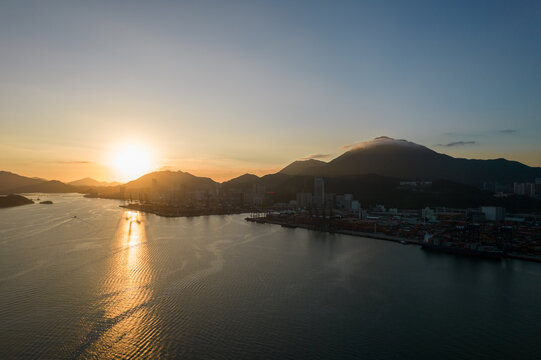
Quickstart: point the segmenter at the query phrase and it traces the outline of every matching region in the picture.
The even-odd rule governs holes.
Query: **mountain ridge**
[[[491,182],[512,183],[516,181],[533,181],[537,177],[541,177],[541,168],[528,166],[519,162],[501,158],[486,160],[457,158],[437,152],[424,146],[409,142],[405,140],[397,140],[387,137],[379,137],[370,142],[360,143],[336,158],[321,166],[307,166],[297,174],[302,175],[330,177],[373,174],[398,178],[404,180],[430,180],[445,179],[480,187],[485,182]]]
[[[119,190],[121,186],[131,191],[151,188],[153,183],[161,188],[207,189],[220,184],[228,187],[235,186],[246,187],[256,183],[271,184],[287,183],[291,177],[297,176],[306,177],[322,177],[327,178],[375,175],[403,180],[447,180],[480,187],[485,182],[497,182],[505,184],[511,184],[516,181],[523,182],[533,182],[535,178],[541,178],[541,167],[531,167],[517,161],[507,160],[503,158],[485,160],[458,158],[437,152],[424,146],[407,141],[383,136],[370,141],[357,143],[346,147],[346,152],[328,162],[312,159],[294,161],[276,173],[259,177],[252,174],[247,174],[219,183],[207,177],[199,177],[183,171],[157,171],[145,174],[136,179],[123,184],[102,182],[89,178],[85,178],[68,183],[52,180],[25,177],[8,171],[0,171],[0,194],[28,192],[71,192],[80,191],[87,192],[93,189],[102,188],[106,191]]]
[[[119,182],[111,182],[99,181],[94,179],[90,177],[86,177],[84,178],[73,181],[67,182],[68,185],[79,186],[90,186],[94,187],[109,186],[115,186],[123,184]]]

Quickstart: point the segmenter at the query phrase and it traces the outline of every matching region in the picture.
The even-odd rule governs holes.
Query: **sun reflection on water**
[[[152,290],[150,286],[152,279],[149,263],[144,215],[135,211],[124,211],[114,238],[110,265],[108,273],[104,279],[101,297],[103,298],[102,304],[103,321],[107,329],[101,333],[100,339],[94,343],[89,352],[101,358],[117,358],[145,356],[151,356],[152,350],[149,341],[148,333],[155,330],[152,325],[154,324],[148,303],[152,296]]]

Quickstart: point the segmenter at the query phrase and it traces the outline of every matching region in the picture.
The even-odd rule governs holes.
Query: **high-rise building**
[[[317,208],[323,208],[325,203],[325,195],[324,182],[323,178],[315,178],[314,181],[314,186],[313,205]]]
[[[537,180],[536,178],[536,183],[521,183],[515,182],[514,185],[514,193],[519,195],[534,196],[536,195],[537,191]]]
[[[303,209],[307,209],[312,208],[312,194],[310,193],[300,192],[296,194],[296,204],[297,208]]]

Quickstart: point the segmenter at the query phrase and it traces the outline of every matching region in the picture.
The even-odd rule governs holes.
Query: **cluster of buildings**
[[[522,195],[534,197],[541,197],[541,178],[537,178],[536,177],[535,182],[515,182],[513,188],[513,193],[518,195]]]
[[[355,200],[353,194],[343,194],[325,193],[325,184],[323,178],[314,178],[314,184],[313,193],[309,192],[300,192],[296,193],[296,199],[289,202],[288,207],[300,210],[334,209],[346,211],[351,211],[357,213],[361,212],[361,206],[359,201]]]
[[[286,227],[298,227],[372,237],[388,240],[422,244],[429,237],[453,249],[458,249],[474,247],[479,254],[487,255],[479,249],[491,249],[500,254],[514,254],[513,256],[531,257],[541,261],[541,220],[530,214],[508,214],[504,208],[493,206],[483,206],[479,208],[465,209],[438,207],[432,208],[426,207],[420,210],[399,210],[395,208],[386,209],[382,204],[373,208],[361,211],[362,217],[349,213],[323,212],[300,210],[294,212],[284,211],[268,213],[261,219],[255,218],[255,221],[276,223]]]
[[[541,178],[535,178],[534,182],[515,182],[511,184],[504,184],[496,182],[488,182],[484,183],[482,189],[486,191],[492,192],[497,194],[500,196],[504,196],[508,194],[513,194],[534,197],[541,198]]]

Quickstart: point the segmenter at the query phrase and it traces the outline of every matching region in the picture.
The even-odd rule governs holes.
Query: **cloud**
[[[354,144],[349,144],[341,146],[340,149],[343,150],[348,150],[359,147],[361,143],[352,143]]]
[[[300,159],[302,160],[319,159],[323,159],[332,156],[332,154],[312,154],[302,158]]]
[[[93,162],[91,161],[80,161],[74,160],[76,161],[53,161],[54,163],[63,164],[89,164]]]
[[[476,141],[455,141],[457,142],[452,142],[445,144],[438,144],[435,146],[446,147],[455,147],[460,146],[473,145],[477,143]]]
[[[479,132],[455,131],[451,131],[449,132],[444,132],[443,135],[449,137],[483,137],[487,135],[487,132]]]
[[[171,166],[162,166],[160,167],[159,167],[158,171],[171,171],[175,169]]]
[[[409,147],[420,147],[420,145],[414,143],[406,140],[400,139],[396,139],[386,136],[379,136],[370,141],[358,142],[341,146],[340,149],[346,151],[372,147],[382,145],[404,146]]]
[[[518,131],[511,129],[505,129],[497,131],[502,134],[514,134]]]

